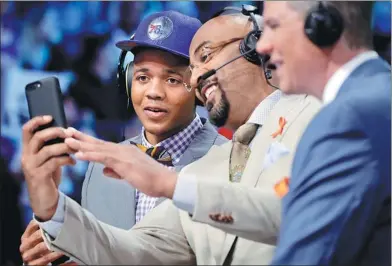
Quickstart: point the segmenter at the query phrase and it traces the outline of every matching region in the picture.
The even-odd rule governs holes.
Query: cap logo
[[[155,18],[149,25],[147,30],[148,36],[151,40],[162,40],[167,38],[172,33],[173,29],[173,23],[169,18],[165,16],[160,16],[162,17]]]

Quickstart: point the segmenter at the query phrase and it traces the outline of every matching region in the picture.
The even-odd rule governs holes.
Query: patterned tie
[[[162,164],[169,167],[173,167],[172,159],[170,155],[165,149],[163,146],[160,146],[149,148],[141,144],[136,144],[138,143],[131,142],[131,144],[135,145],[141,150]]]
[[[229,177],[231,182],[240,182],[242,175],[246,165],[246,163],[250,155],[250,151],[249,144],[251,142],[255,135],[259,126],[259,125],[251,123],[247,123],[238,128],[236,132],[234,133],[232,141],[232,148],[230,156],[230,160]]]

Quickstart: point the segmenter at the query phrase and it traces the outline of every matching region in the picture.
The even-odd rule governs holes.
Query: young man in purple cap
[[[194,35],[201,25],[199,20],[171,11],[167,11],[153,14],[142,21],[139,25],[132,39],[120,42],[116,45],[123,50],[130,51],[134,54],[133,71],[126,79],[132,83],[131,98],[135,110],[143,126],[142,132],[136,137],[127,140],[120,144],[134,144],[163,164],[172,169],[178,171],[184,166],[204,156],[214,143],[218,145],[224,143],[226,139],[219,135],[210,123],[195,112],[196,108],[195,90],[189,90],[185,74],[189,64],[189,46]],[[102,164],[91,163],[88,168],[83,185],[82,196],[82,206],[95,215],[99,220],[119,228],[128,229],[143,218],[146,213],[165,199],[150,197],[132,187],[126,182],[122,180],[116,180],[103,176],[108,173]],[[33,135],[33,129],[49,121],[42,118],[35,118],[26,123],[23,130],[24,138],[23,170],[26,175],[56,175],[59,180],[61,166],[74,163],[72,158],[67,158],[63,160],[52,169],[49,165],[51,157],[67,152],[72,153],[64,144],[58,144],[38,150],[37,146],[45,140],[57,137],[63,137],[67,134],[77,138],[84,135],[73,129],[69,129],[65,132],[58,128],[50,128]],[[24,261],[30,265],[35,264],[43,265],[61,257],[62,253],[49,251],[43,241],[37,223],[32,221],[23,236],[20,250]],[[38,155],[44,157],[39,164],[35,159]]]

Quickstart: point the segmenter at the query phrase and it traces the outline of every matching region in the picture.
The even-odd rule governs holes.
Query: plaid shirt
[[[178,133],[164,140],[155,146],[163,146],[170,155],[174,166],[179,162],[181,157],[189,146],[191,142],[198,132],[203,126],[202,122],[198,114],[196,112],[196,116],[192,122],[184,129]],[[158,198],[151,197],[146,195],[140,191],[136,190],[136,224],[146,215],[148,211],[155,207],[156,202]],[[146,140],[144,132],[144,127],[142,130],[142,143],[140,143],[148,148],[154,147]],[[173,166],[168,168],[173,169]]]

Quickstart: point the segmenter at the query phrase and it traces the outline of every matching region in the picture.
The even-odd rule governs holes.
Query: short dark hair
[[[371,49],[373,46],[371,25],[373,2],[371,1],[324,1],[325,5],[333,6],[339,11],[343,19],[345,27],[343,37],[350,49],[367,48]],[[290,1],[289,4],[294,10],[307,14],[310,9],[319,4],[318,1]]]

